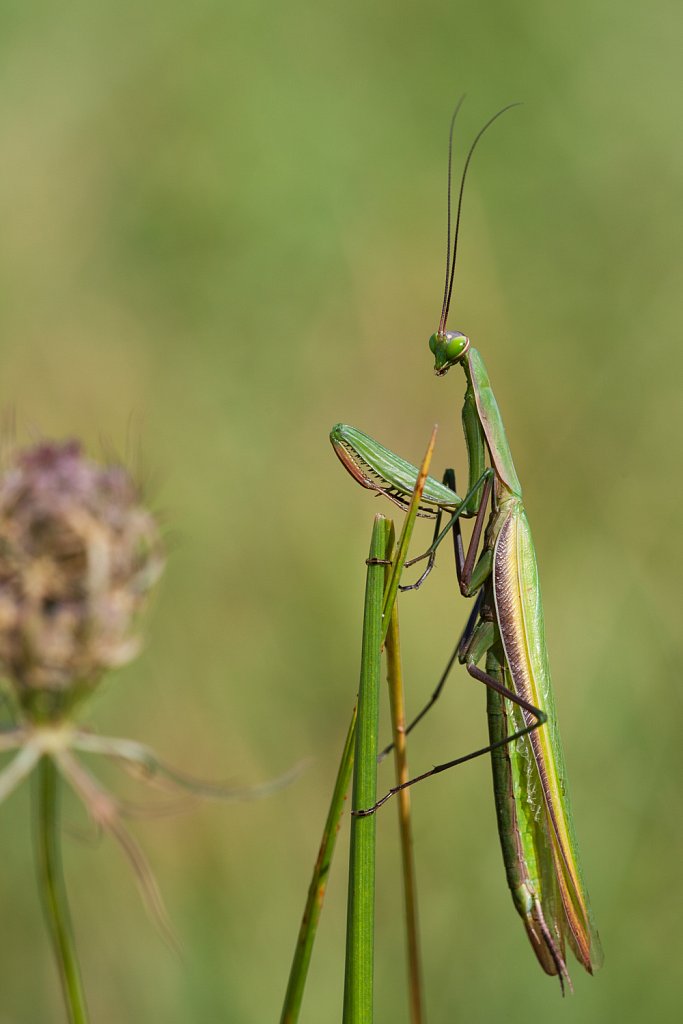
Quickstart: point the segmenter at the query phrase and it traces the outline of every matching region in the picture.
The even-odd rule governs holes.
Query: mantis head
[[[429,347],[435,358],[435,371],[438,376],[444,375],[451,366],[459,362],[470,348],[470,339],[462,333],[457,331],[438,331],[429,338]]]

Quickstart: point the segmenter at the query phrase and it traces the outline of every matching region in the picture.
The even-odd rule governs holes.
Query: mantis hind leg
[[[463,630],[454,648],[434,690],[427,702],[406,728],[406,735],[408,735],[427,713],[440,697],[454,664],[461,659],[461,651],[466,648],[474,632],[479,616],[483,599],[483,592],[479,592],[477,598]],[[393,741],[377,755],[379,762],[392,751],[394,747]]]
[[[535,721],[519,729],[502,739],[459,757],[439,765],[392,788],[371,807],[352,811],[354,816],[363,817],[373,814],[396,793],[430,777],[503,747],[532,732],[547,721],[546,713],[515,693],[488,673],[478,668],[476,661],[498,641],[496,624],[489,621],[480,621],[473,633],[466,651],[459,654],[459,660],[464,661],[467,672],[470,676],[514,703],[533,716]]]

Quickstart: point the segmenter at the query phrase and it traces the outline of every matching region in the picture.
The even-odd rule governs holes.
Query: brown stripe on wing
[[[519,587],[516,519],[512,509],[508,514],[500,530],[495,547],[493,577],[498,624],[508,665],[516,694],[528,702],[544,710],[539,689],[532,678],[528,651],[525,625]],[[560,831],[547,795],[549,786],[546,761],[539,741],[538,730],[534,730],[529,736],[553,830],[556,834]],[[526,725],[534,724],[534,715],[520,708]]]
[[[541,689],[532,677],[527,629],[521,601],[517,541],[517,519],[512,509],[501,527],[494,551],[494,588],[499,628],[516,694],[545,711]],[[572,948],[577,958],[588,971],[592,973],[587,910],[583,901],[577,872],[568,850],[566,829],[561,826],[551,797],[552,787],[548,773],[549,758],[538,729],[531,733],[529,737],[544,797],[545,807],[551,830],[553,859]],[[532,724],[533,716],[521,708],[525,723]]]
[[[530,675],[528,654],[526,646],[523,615],[519,592],[519,583],[517,569],[517,553],[514,514],[511,510],[507,515],[499,532],[494,551],[493,579],[498,623],[508,665],[513,679],[515,692],[528,702],[537,705],[537,695],[533,693],[533,685]],[[533,723],[533,716],[529,714],[524,716],[528,724]]]

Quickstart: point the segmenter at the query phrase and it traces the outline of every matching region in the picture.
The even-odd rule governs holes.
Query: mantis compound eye
[[[469,338],[460,332],[454,331],[450,331],[442,333],[434,333],[429,340],[429,347],[435,357],[435,369],[438,375],[445,373],[450,366],[459,361],[469,348],[470,344]]]
[[[457,362],[469,347],[470,343],[468,338],[460,332],[446,332],[444,347],[444,352],[446,359],[450,362]]]

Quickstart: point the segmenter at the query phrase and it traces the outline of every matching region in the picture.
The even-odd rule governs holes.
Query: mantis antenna
[[[453,287],[464,187],[469,165],[475,149],[481,138],[490,126],[503,114],[509,110],[522,104],[518,102],[510,103],[495,113],[484,125],[473,140],[466,157],[460,182],[453,240],[452,258],[450,245],[451,239],[451,223],[452,161],[453,137],[455,119],[465,98],[464,93],[456,105],[451,121],[449,135],[448,176],[447,203],[447,244],[446,275],[443,301],[438,332],[439,336],[444,334],[450,305]]]

